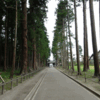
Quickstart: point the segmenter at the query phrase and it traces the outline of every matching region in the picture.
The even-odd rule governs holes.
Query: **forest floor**
[[[69,71],[61,67],[56,67],[56,69],[60,71],[70,77],[74,80],[80,83],[84,86],[88,88],[96,93],[100,95],[100,82],[98,81],[98,77],[93,77],[93,75],[91,74],[92,73],[88,74],[84,72],[82,72],[82,75],[78,76],[77,77],[77,72],[71,73],[70,69]],[[92,75],[92,76],[91,77],[91,75]]]

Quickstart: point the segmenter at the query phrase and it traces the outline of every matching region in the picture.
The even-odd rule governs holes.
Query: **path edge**
[[[67,74],[60,70],[56,68],[56,69],[66,76],[68,77],[80,85],[86,89],[90,92],[94,94],[95,95],[100,98],[100,94],[94,91],[80,82],[76,80]]]

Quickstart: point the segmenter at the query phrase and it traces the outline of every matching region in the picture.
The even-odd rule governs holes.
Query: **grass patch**
[[[89,71],[94,72],[94,66],[89,66]],[[83,71],[83,65],[80,66],[81,72]],[[77,66],[74,66],[75,71],[77,71]]]
[[[18,76],[16,75],[13,80],[12,85],[12,87],[16,87],[17,85],[18,84],[23,82],[26,81],[26,80],[31,78],[39,72],[45,68],[43,67],[37,70],[35,70],[31,73],[28,73],[28,76],[27,74],[24,76]],[[7,82],[5,82],[4,89],[6,91],[11,89],[11,80],[9,78]],[[0,92],[1,92],[2,88],[2,85],[0,83]],[[20,77],[18,79],[18,81],[16,77]],[[7,73],[7,72],[6,71],[6,73]],[[0,93],[0,94],[1,94],[1,93]]]
[[[9,77],[10,75],[11,69],[7,69],[4,73],[1,68],[0,71],[1,75],[5,82],[7,82],[11,80]],[[13,79],[18,77],[22,77],[21,76],[16,74],[20,72],[20,68],[19,70],[15,70],[14,72]],[[0,84],[2,82],[0,79]],[[28,66],[27,71],[29,68]],[[35,74],[35,73],[34,72],[34,74]]]
[[[81,65],[80,67],[82,75],[79,75],[78,78],[83,79],[87,78],[85,79],[98,83],[99,80],[98,77],[93,77],[94,75],[94,66],[89,65],[91,66],[89,66],[89,70],[88,70],[85,72],[83,72],[83,67],[85,66]],[[70,67],[69,65],[69,70],[66,69],[68,68],[62,68],[62,66],[58,67],[62,70],[66,70],[63,72],[65,72],[69,75],[73,76],[77,76],[77,66],[74,66],[75,72],[72,73],[71,65]]]
[[[11,69],[9,69],[4,72],[0,69],[0,71],[1,75],[5,82],[10,81],[10,79],[9,78]],[[18,74],[20,70],[15,70],[13,77],[14,78],[19,77],[21,76],[16,75],[17,72]],[[1,79],[0,82],[2,82]]]
[[[88,70],[85,72],[83,72],[83,69],[84,65],[81,65],[80,67],[82,75],[79,77],[83,76],[81,77],[85,77],[85,74],[87,78],[92,78],[94,75],[94,66],[89,65],[91,66],[89,66],[89,70]],[[75,75],[77,75],[77,66],[74,66],[75,72],[73,73],[70,72],[72,72],[71,67],[72,66],[69,66],[69,70],[66,69],[68,68],[65,68],[67,72],[72,74]],[[61,65],[59,68],[63,69]]]

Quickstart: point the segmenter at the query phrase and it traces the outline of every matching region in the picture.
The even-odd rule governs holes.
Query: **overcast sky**
[[[48,5],[47,3],[48,9],[47,18],[48,16],[48,18],[46,22],[45,21],[45,26],[46,26],[49,38],[50,44],[49,43],[50,48],[52,48],[52,44],[54,33],[53,32],[55,24],[56,19],[55,12],[55,11],[57,7],[58,0],[49,0]],[[53,60],[53,56],[51,53],[50,59]]]
[[[52,43],[54,34],[53,32],[55,24],[56,18],[55,13],[54,15],[55,11],[55,8],[57,8],[58,0],[50,0],[48,4],[47,3],[48,8],[48,12],[47,15],[48,19],[46,23],[45,22],[45,26],[46,26],[49,37],[50,44],[50,48],[52,48]],[[82,47],[83,50],[83,9],[82,5],[79,7],[77,7],[77,13],[78,17],[77,15],[78,19],[77,17],[78,21],[78,35],[79,43]],[[100,41],[99,34],[99,4],[98,2],[94,2],[94,8],[95,22],[96,34],[97,38],[98,50],[100,50],[100,45],[99,41],[100,43],[99,39]],[[90,19],[89,3],[87,1],[87,20],[88,34],[88,38],[89,42],[88,40],[89,50],[89,56],[93,53],[92,48],[91,34]],[[75,33],[75,25],[73,24],[75,24],[73,21],[71,30],[74,35]],[[73,54],[76,54],[75,42],[76,41],[72,39],[72,40],[74,44]],[[50,59],[53,60],[53,56],[51,53]]]

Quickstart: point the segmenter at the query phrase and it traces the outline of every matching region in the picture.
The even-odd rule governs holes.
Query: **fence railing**
[[[0,83],[0,95],[3,94],[8,90],[10,90],[16,86],[18,86],[19,83],[21,83],[26,80],[31,78],[34,74],[42,70],[43,69],[45,68],[41,68],[37,70],[30,73],[24,74],[26,75],[20,75],[22,76],[9,80],[11,81],[5,82]]]

